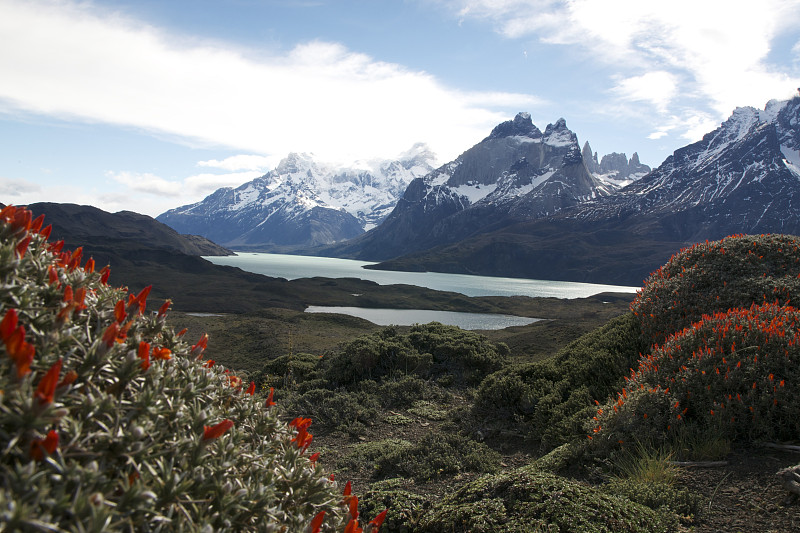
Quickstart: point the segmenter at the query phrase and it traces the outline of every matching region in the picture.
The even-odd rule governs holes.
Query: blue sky
[[[0,0],[0,202],[20,205],[41,200],[92,204],[109,211],[131,210],[155,216],[165,210],[199,200],[221,186],[236,186],[265,173],[290,152],[308,152],[329,163],[395,157],[420,141],[428,144],[444,164],[486,136],[496,124],[526,110],[541,129],[560,118],[598,153],[638,151],[642,161],[655,167],[675,150],[718,126],[738,106],[763,107],[769,99],[789,99],[800,86],[800,0],[438,0],[87,0]]]

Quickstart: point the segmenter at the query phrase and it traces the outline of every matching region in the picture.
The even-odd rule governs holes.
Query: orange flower
[[[289,424],[290,427],[296,427],[298,431],[295,437],[290,441],[295,443],[297,448],[305,451],[311,443],[314,436],[307,432],[307,428],[311,425],[312,421],[310,418],[303,418],[299,417],[292,420]]]
[[[69,385],[73,383],[77,379],[78,375],[75,370],[69,370],[65,375],[63,379],[58,383],[57,388],[61,388]]]
[[[255,391],[255,384],[252,380],[246,392],[250,395],[254,395]]]
[[[40,405],[46,405],[52,403],[55,391],[62,366],[62,360],[58,359],[50,368],[40,381],[35,392],[34,396]]]
[[[309,461],[314,465],[319,458],[321,452],[317,452],[315,453],[309,457]]]
[[[226,419],[213,426],[204,426],[203,441],[215,439],[219,437],[229,430],[235,424],[231,419]]]
[[[95,268],[95,263],[94,259],[90,257],[90,258],[86,263],[84,267],[84,271],[88,273],[93,273]]]
[[[44,439],[34,439],[31,444],[30,455],[33,459],[39,461],[43,460],[45,456],[45,451],[48,455],[52,455],[57,449],[59,441],[59,435],[55,430],[51,430]]]
[[[152,355],[154,359],[159,360],[171,360],[171,350],[165,347],[159,347],[152,350]]]

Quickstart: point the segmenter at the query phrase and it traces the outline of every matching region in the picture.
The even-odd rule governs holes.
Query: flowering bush
[[[736,235],[717,241],[700,243],[674,254],[671,259],[648,278],[630,307],[640,322],[643,336],[649,345],[662,343],[666,337],[700,320],[703,315],[735,308],[750,307],[751,303],[776,302],[783,304],[800,302],[800,238],[784,235]]]
[[[316,462],[318,455],[309,453],[311,419],[299,418],[287,424],[280,421],[273,400],[255,396],[255,385],[203,359],[207,336],[191,346],[165,324],[170,302],[166,301],[157,312],[146,313],[148,287],[135,295],[108,285],[108,267],[97,272],[92,258],[83,263],[82,250],[62,251],[63,243],[48,244],[49,228],[23,208],[5,207],[0,215],[0,530],[141,531],[359,531],[358,500],[346,487],[344,497]],[[365,527],[366,531],[378,529],[385,513]]]
[[[590,437],[594,440],[628,440],[643,434],[665,438],[687,423],[700,429],[712,427],[734,440],[779,439],[796,439],[800,433],[800,398],[792,392],[800,381],[800,309],[774,304],[753,305],[746,309],[735,309],[703,316],[699,322],[667,338],[664,344],[640,360],[638,367],[616,398],[599,408],[592,422]]]

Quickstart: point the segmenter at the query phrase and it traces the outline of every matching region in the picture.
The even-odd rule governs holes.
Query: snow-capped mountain
[[[614,184],[598,179],[586,168],[576,134],[568,129],[564,118],[548,125],[543,133],[533,123],[528,113],[519,113],[514,119],[500,124],[483,140],[462,154],[455,160],[412,182],[392,212],[379,227],[326,253],[353,255],[367,259],[384,259],[407,253],[461,240],[475,234],[521,221],[551,216],[569,207],[612,194],[618,189]]]
[[[310,246],[335,242],[354,237],[376,226],[389,213],[412,180],[431,171],[435,157],[426,146],[419,144],[400,156],[399,160],[359,163],[349,168],[340,168],[315,161],[311,155],[293,153],[283,159],[277,167],[263,176],[236,188],[220,188],[200,202],[174,209],[160,215],[156,219],[183,233],[198,234],[231,247],[254,245],[301,245]]]
[[[800,96],[788,101],[770,101],[762,111],[751,107],[737,108],[730,117],[715,130],[705,135],[702,140],[677,150],[663,164],[646,176],[623,189],[612,198],[591,204],[576,212],[575,217],[596,220],[645,216],[657,216],[664,231],[681,240],[698,240],[721,237],[731,233],[762,233],[767,232],[800,233]]]
[[[730,118],[699,141],[677,150],[656,169],[614,193],[574,204],[551,216],[531,219],[510,225],[497,224],[456,242],[416,251],[383,263],[376,268],[448,272],[637,285],[681,246],[738,233],[777,233],[800,234],[800,100],[800,96],[787,101],[770,101],[763,110],[748,107],[736,109]],[[350,242],[367,240],[369,233]],[[374,250],[381,243],[371,243]]]

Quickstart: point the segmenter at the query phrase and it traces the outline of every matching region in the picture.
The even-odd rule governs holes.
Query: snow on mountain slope
[[[316,245],[350,238],[374,227],[390,212],[411,181],[430,172],[435,157],[425,145],[418,144],[395,161],[379,161],[359,162],[348,168],[342,168],[315,161],[312,155],[292,153],[282,160],[276,168],[263,176],[235,188],[220,188],[200,202],[171,210],[156,218],[181,232],[198,234],[232,246],[265,244],[298,245]]]

